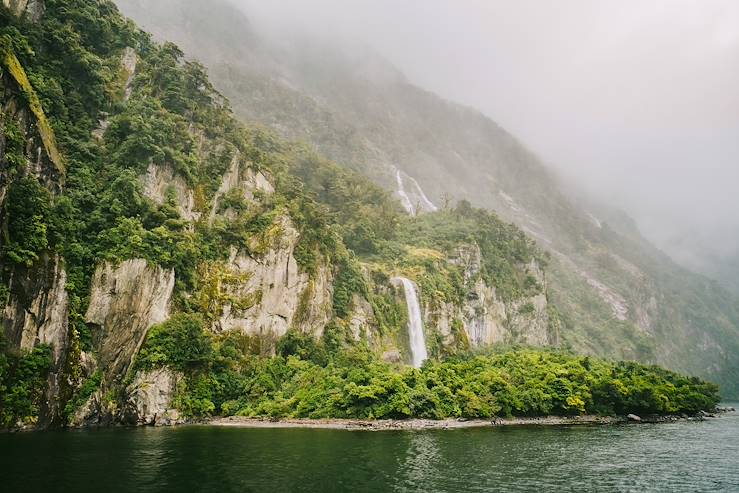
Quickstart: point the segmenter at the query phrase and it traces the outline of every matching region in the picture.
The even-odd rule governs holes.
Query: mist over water
[[[363,44],[387,58],[405,73],[410,81],[450,99],[478,108],[517,136],[567,181],[573,182],[604,203],[620,208],[634,217],[645,236],[688,267],[719,275],[722,263],[739,255],[739,115],[739,3],[729,0],[652,0],[648,1],[572,0],[562,2],[469,0],[414,2],[355,0],[343,3],[336,0],[261,2],[254,0],[233,0],[253,19],[255,27],[278,37],[301,31],[347,49]]]

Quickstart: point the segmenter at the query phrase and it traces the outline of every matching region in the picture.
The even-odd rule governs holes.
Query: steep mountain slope
[[[648,243],[630,221],[597,205],[584,206],[569,199],[539,160],[512,136],[480,113],[441,99],[410,84],[397,70],[370,52],[339,50],[315,40],[297,37],[274,42],[259,36],[243,15],[226,2],[164,1],[153,4],[136,0],[118,0],[124,11],[160,37],[177,41],[187,53],[203,61],[218,87],[230,98],[236,112],[244,119],[269,125],[287,137],[305,140],[334,160],[359,171],[389,190],[399,190],[398,169],[405,181],[416,180],[420,191],[407,201],[406,210],[424,204],[423,193],[438,207],[450,199],[467,199],[519,225],[550,253],[549,297],[559,312],[561,343],[582,352],[651,361],[719,380],[728,394],[739,393],[739,314],[737,299],[711,281],[686,271]]]
[[[291,410],[275,387],[263,388],[268,380],[306,369],[308,359],[326,366],[330,355],[352,379],[353,413],[368,412],[367,395],[357,386],[382,377],[387,384],[408,378],[397,398],[406,416],[414,414],[414,399],[427,402],[428,384],[402,365],[412,361],[406,297],[417,294],[429,357],[436,359],[494,345],[521,344],[544,346],[558,344],[557,315],[548,302],[547,258],[521,230],[466,202],[415,218],[403,212],[400,202],[359,174],[337,166],[301,144],[290,143],[261,128],[240,125],[199,64],[185,60],[175,44],[156,44],[107,1],[47,0],[43,2],[5,2],[0,8],[0,220],[2,231],[0,247],[0,427],[121,422],[143,423],[176,421],[182,417],[255,409],[253,400],[271,396],[259,405]],[[575,401],[569,390],[557,401],[567,407],[567,396],[580,413],[594,400],[584,394]],[[637,373],[652,370],[621,366],[638,388],[648,385]],[[248,379],[254,387],[251,395],[243,387]],[[443,412],[462,415],[454,405]],[[534,353],[531,361],[550,361]],[[516,412],[530,412],[522,403]]]
[[[724,244],[708,244],[700,239],[689,237],[674,239],[674,248],[678,252],[675,256],[679,262],[694,271],[703,273],[707,276],[718,281],[735,295],[739,295],[739,251],[718,253],[717,248],[724,249]],[[733,237],[739,237],[738,231]]]

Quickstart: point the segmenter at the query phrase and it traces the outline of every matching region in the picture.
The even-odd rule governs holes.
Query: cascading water
[[[396,179],[398,188],[397,192],[401,199],[401,203],[408,213],[412,216],[414,216],[416,212],[410,198],[406,192],[404,187],[400,169],[396,169]]]
[[[438,207],[429,200],[415,178],[409,177],[413,183],[422,202],[422,203],[428,211],[433,212],[437,211]]]
[[[397,193],[405,210],[411,215],[414,216],[423,212],[435,212],[439,208],[433,204],[428,198],[420,186],[416,179],[404,173],[399,169],[395,167],[395,174],[397,185]],[[404,179],[403,174],[409,180],[410,186],[409,190],[405,189]]]
[[[409,318],[408,327],[412,363],[414,367],[419,368],[428,357],[425,340],[423,321],[417,294],[415,284],[407,278],[397,277],[392,280],[402,283],[404,289]]]

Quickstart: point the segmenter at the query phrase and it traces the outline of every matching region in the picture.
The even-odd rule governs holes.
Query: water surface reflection
[[[296,429],[248,429],[201,427],[121,429],[0,435],[0,455],[2,492],[90,491],[111,493],[134,491],[245,492],[382,491],[411,492],[507,491],[644,492],[658,491],[689,492],[739,492],[739,414],[699,423],[593,427],[512,428],[417,432],[354,432]]]

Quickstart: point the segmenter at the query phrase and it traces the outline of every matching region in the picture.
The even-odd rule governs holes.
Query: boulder
[[[133,424],[146,425],[166,426],[181,423],[182,419],[172,402],[178,383],[184,378],[181,374],[166,368],[136,373],[132,383],[128,386],[127,391],[129,396],[127,413],[129,422]]]
[[[399,350],[395,349],[390,349],[392,350],[385,351],[382,356],[383,360],[390,363],[398,363],[402,362],[402,358]]]

